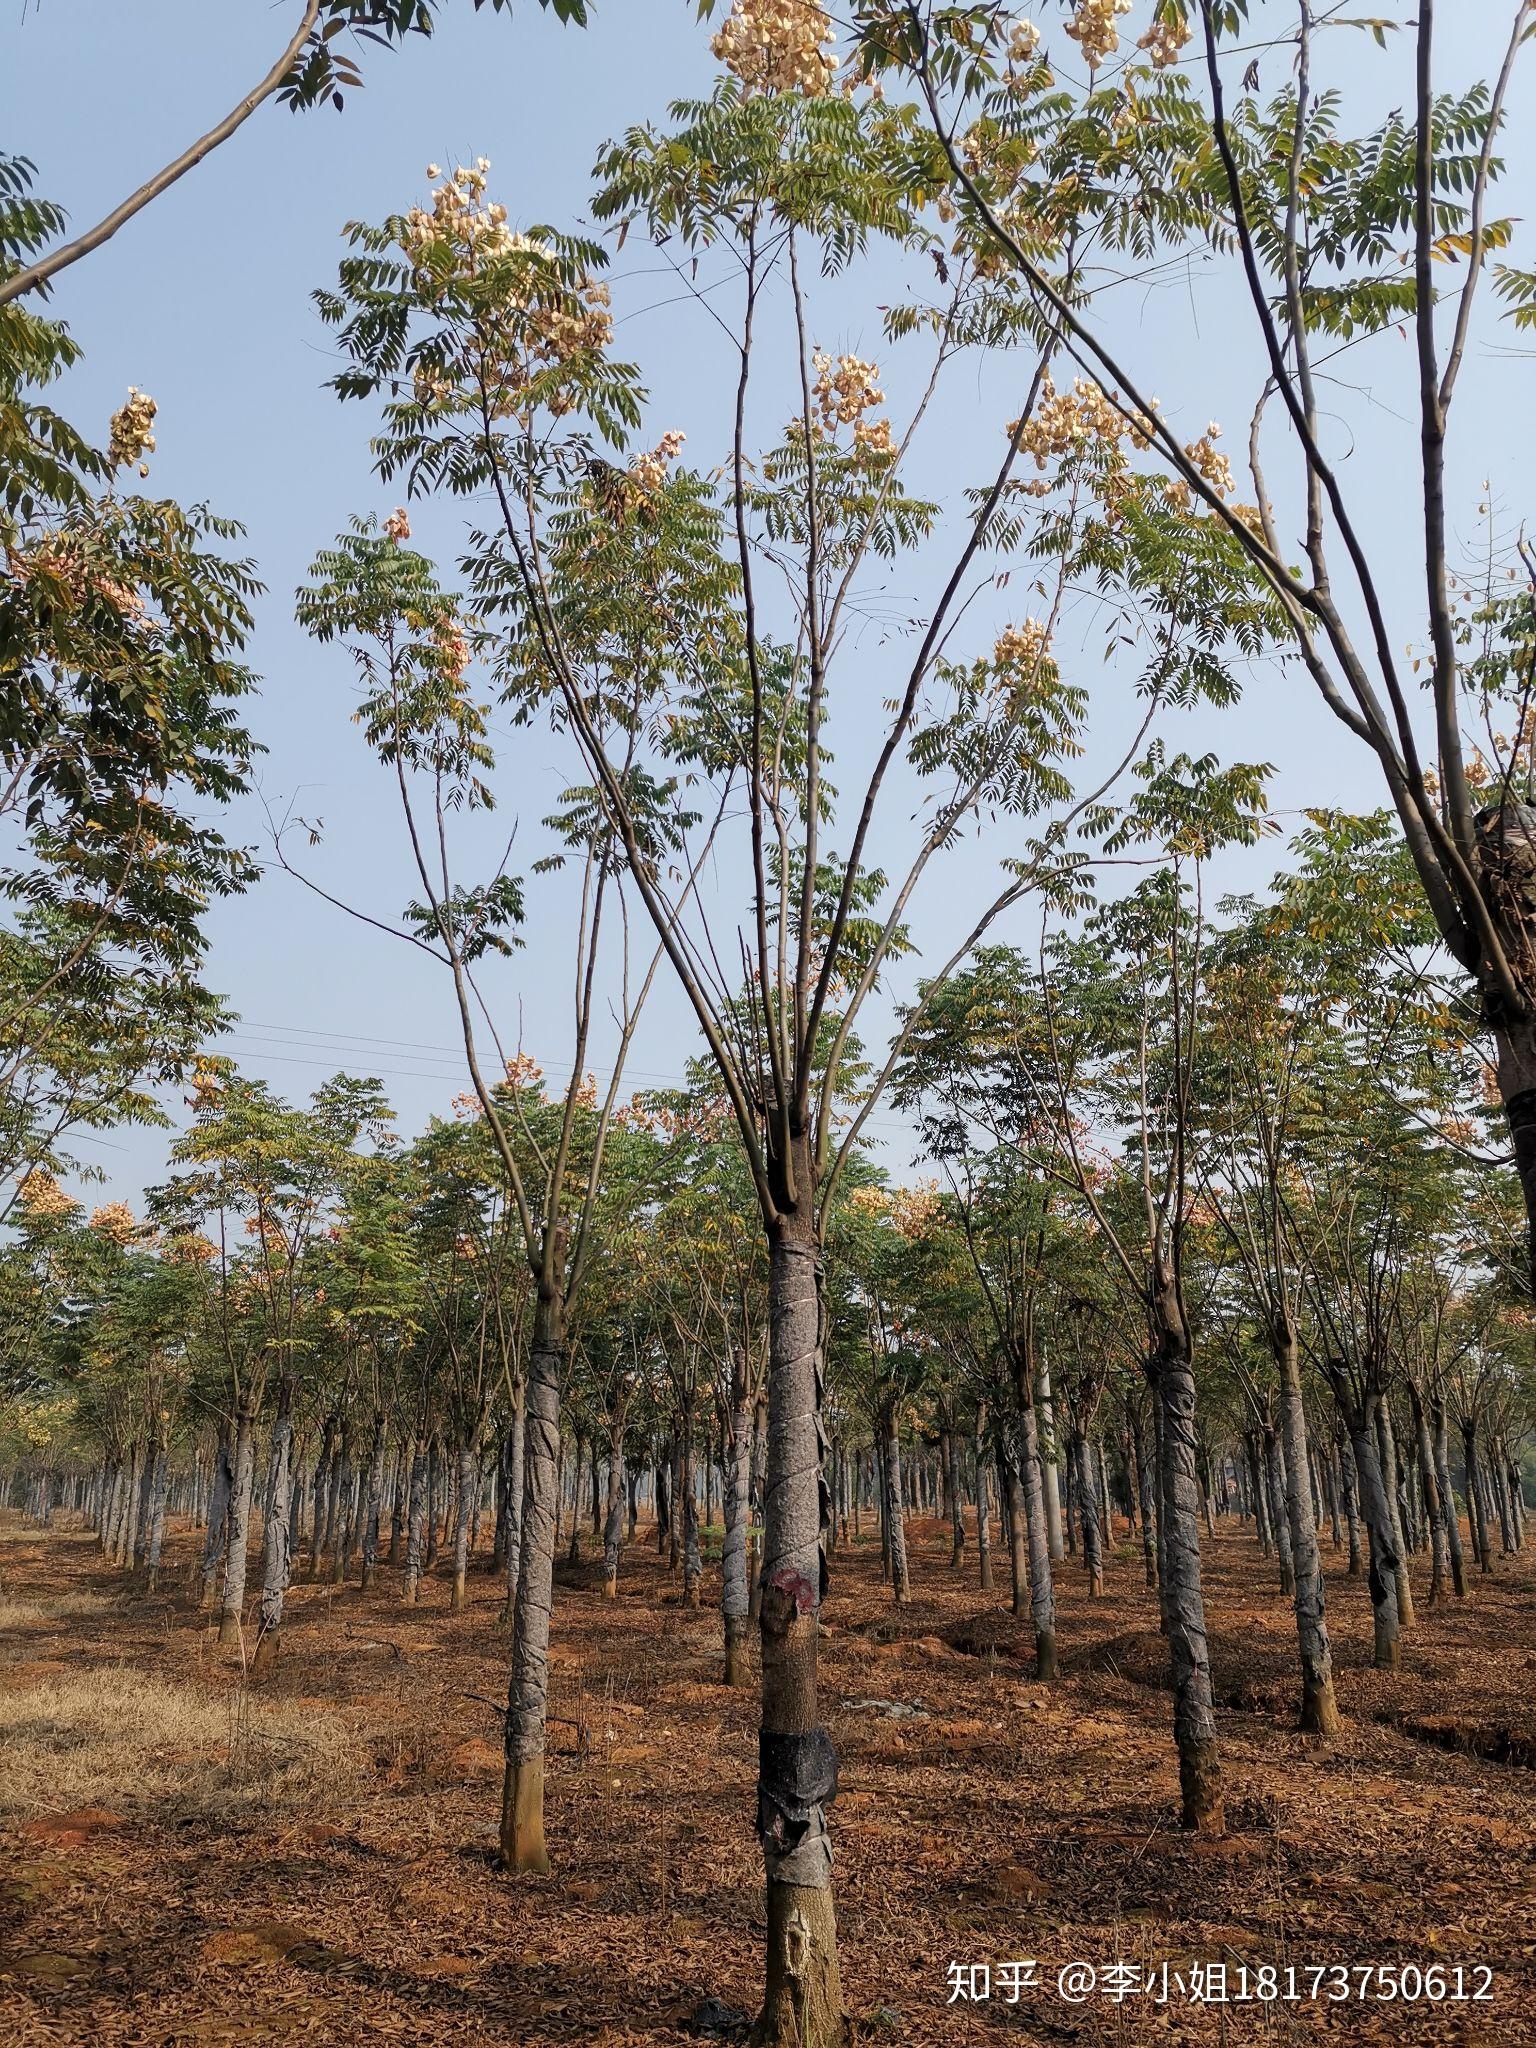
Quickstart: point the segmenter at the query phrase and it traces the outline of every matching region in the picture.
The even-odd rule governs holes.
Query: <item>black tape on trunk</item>
[[[782,1858],[793,1854],[815,1823],[822,1826],[826,1808],[838,1797],[838,1754],[825,1730],[818,1727],[802,1735],[774,1735],[764,1728],[758,1736],[758,1838],[766,1848]]]

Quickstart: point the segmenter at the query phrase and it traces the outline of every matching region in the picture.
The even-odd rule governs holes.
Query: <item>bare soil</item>
[[[752,1834],[756,1695],[722,1688],[715,1574],[692,1611],[644,1532],[624,1556],[616,1610],[592,1568],[561,1572],[556,1607],[548,1816],[554,1875],[510,1881],[493,1866],[506,1643],[497,1580],[481,1562],[461,1614],[439,1574],[407,1610],[388,1571],[375,1591],[297,1583],[276,1667],[256,1678],[222,1658],[187,1592],[195,1539],[173,1533],[166,1592],[133,1595],[79,1529],[33,1530],[9,1515],[0,1531],[0,2043],[135,2048],[279,2041],[648,2048],[694,2040],[752,2009],[761,1935],[760,1859]],[[1103,1600],[1088,1601],[1075,1559],[1059,1570],[1061,1679],[1032,1681],[1005,1589],[979,1593],[973,1551],[952,1571],[942,1531],[912,1529],[914,1602],[893,1608],[872,1539],[837,1552],[822,1655],[823,1707],[844,1761],[834,1823],[844,1986],[858,2042],[948,2044],[1335,2043],[1531,2045],[1536,2039],[1536,1564],[1502,1559],[1462,1603],[1419,1613],[1398,1674],[1371,1671],[1366,1591],[1325,1551],[1343,1734],[1326,1747],[1292,1730],[1294,1636],[1288,1607],[1248,1534],[1228,1524],[1204,1555],[1231,1829],[1223,1841],[1180,1834],[1163,1647],[1136,1550],[1111,1549]],[[1494,1973],[1490,2001],[1417,2000],[1306,1995],[1316,1968],[1377,1965]],[[1168,1994],[1061,1996],[1062,1966],[1124,1962],[1170,1977]],[[991,1966],[992,1998],[951,2003],[951,1964]],[[72,1712],[99,1690],[133,1726],[131,1742]],[[1187,1995],[1195,1966],[1227,1965],[1226,2001]],[[1297,1999],[1238,1998],[1268,1964]],[[1036,1977],[1010,2002],[1002,1965],[1028,1959]]]

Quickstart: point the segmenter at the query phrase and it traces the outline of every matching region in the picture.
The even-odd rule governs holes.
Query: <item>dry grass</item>
[[[103,1616],[110,1610],[111,1603],[97,1594],[85,1593],[68,1593],[56,1597],[29,1599],[0,1597],[0,1631],[51,1624],[60,1620]]]
[[[50,1676],[0,1690],[0,1813],[23,1816],[92,1806],[225,1816],[256,1810],[302,1807],[348,1786],[355,1773],[355,1747],[344,1724],[332,1714],[291,1703],[256,1702],[242,1686],[210,1692],[194,1681],[170,1682],[121,1667],[110,1667],[79,1675]]]

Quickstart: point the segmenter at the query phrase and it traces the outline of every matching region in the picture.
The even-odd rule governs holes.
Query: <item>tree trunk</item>
[[[1342,1535],[1340,1516],[1340,1491],[1338,1466],[1336,1456],[1325,1452],[1317,1454],[1321,1475],[1326,1488],[1326,1501],[1330,1524],[1330,1538],[1332,1547],[1336,1550],[1341,1547]]]
[[[135,1572],[147,1572],[149,1534],[154,1473],[154,1446],[147,1438],[139,1456],[139,1481],[134,1506],[134,1524],[132,1542],[132,1559]],[[45,1475],[38,1507],[38,1521],[46,1523],[51,1505],[52,1491],[52,1475]],[[1505,1532],[1505,1551],[1509,1550],[1509,1518],[1501,1493],[1500,1498],[1500,1513]]]
[[[1374,1619],[1374,1663],[1377,1668],[1396,1668],[1400,1661],[1400,1616],[1397,1595],[1397,1561],[1393,1524],[1378,1456],[1377,1435],[1370,1404],[1363,1411],[1352,1403],[1346,1412],[1362,1516],[1368,1536],[1368,1583]]]
[[[263,1555],[263,1582],[255,1660],[260,1669],[271,1663],[277,1651],[286,1591],[291,1577],[291,1525],[293,1482],[293,1432],[291,1416],[292,1389],[286,1384],[279,1389],[278,1408],[271,1432],[268,1493],[269,1507]]]
[[[345,1532],[352,1480],[351,1437],[351,1423],[343,1423],[338,1454],[333,1466],[327,1516],[326,1539],[331,1562],[331,1577],[334,1584],[343,1583],[345,1562]]]
[[[996,1453],[1003,1502],[1004,1528],[1008,1546],[1011,1590],[1011,1612],[1019,1619],[1026,1618],[1029,1609],[1025,1511],[1022,1486],[1019,1476],[1020,1454],[1018,1448],[1004,1439],[1000,1421]]]
[[[403,1560],[409,1479],[410,1447],[403,1439],[399,1448],[391,1489],[390,1535],[388,1559],[391,1568],[399,1567]]]
[[[157,1589],[166,1521],[169,1486],[169,1453],[165,1435],[165,1426],[163,1419],[157,1430],[154,1446],[151,1479],[148,1541],[146,1567],[146,1589],[152,1593]]]
[[[318,1574],[323,1552],[332,1471],[339,1425],[336,1416],[327,1416],[323,1421],[321,1446],[313,1477],[311,1522],[306,1577],[313,1580]]]
[[[1140,1509],[1145,1581],[1149,1590],[1158,1590],[1160,1583],[1159,1556],[1160,1550],[1154,1479],[1155,1456],[1149,1458],[1139,1417],[1132,1413],[1128,1423]]]
[[[1039,1374],[1039,1393],[1036,1431],[1040,1447],[1040,1461],[1050,1560],[1059,1563],[1065,1555],[1063,1522],[1057,1456],[1059,1438],[1056,1431],[1049,1366],[1042,1363]],[[1031,1387],[1031,1399],[1025,1406],[1034,1406],[1034,1391]]]
[[[508,1624],[515,1618],[517,1590],[522,1554],[526,1482],[524,1448],[525,1442],[526,1380],[520,1373],[513,1384],[513,1406],[507,1434],[505,1452],[505,1484],[507,1489],[505,1511],[504,1550],[505,1597],[502,1618]]]
[[[1279,1434],[1272,1424],[1266,1423],[1264,1430],[1264,1457],[1272,1524],[1275,1532],[1280,1585],[1283,1594],[1294,1596],[1296,1592],[1296,1568],[1294,1554],[1293,1519],[1289,1509],[1290,1494],[1293,1483],[1304,1488],[1306,1484],[1304,1472],[1292,1482],[1289,1453],[1282,1445]],[[1312,1506],[1309,1500],[1307,1506],[1309,1520]]]
[[[1109,1465],[1102,1438],[1094,1446],[1093,1454],[1098,1478],[1100,1517],[1101,1571],[1103,1554],[1114,1542],[1114,1519],[1113,1498],[1110,1484]]]
[[[1410,1381],[1409,1392],[1417,1455],[1429,1537],[1431,1576],[1427,1599],[1431,1609],[1444,1601],[1448,1589],[1449,1571],[1449,1550],[1444,1497],[1440,1489],[1427,1413],[1418,1389]]]
[[[1507,1460],[1502,1454],[1497,1442],[1490,1444],[1487,1457],[1487,1469],[1500,1526],[1501,1540],[1501,1555],[1512,1556],[1518,1548],[1515,1540],[1514,1523],[1507,1481]]]
[[[1514,1550],[1518,1552],[1525,1547],[1525,1507],[1520,1469],[1517,1460],[1511,1456],[1506,1445],[1501,1442],[1498,1448],[1504,1474],[1509,1506]]]
[[[585,1439],[578,1431],[574,1443],[574,1476],[572,1492],[572,1505],[571,1524],[567,1557],[568,1567],[579,1567],[581,1555],[581,1532],[582,1520],[580,1505]]]
[[[1309,1480],[1309,1450],[1302,1390],[1294,1333],[1287,1330],[1276,1335],[1274,1347],[1280,1380],[1280,1428],[1284,1498],[1284,1526],[1288,1534],[1302,1686],[1298,1725],[1303,1731],[1330,1737],[1339,1727],[1326,1618],[1324,1585],[1313,1496]]]
[[[232,1647],[241,1641],[254,1470],[256,1401],[243,1395],[237,1411],[236,1442],[229,1508],[229,1541],[220,1614],[219,1639],[220,1647]]]
[[[1461,1424],[1469,1529],[1476,1559],[1481,1570],[1486,1573],[1492,1570],[1491,1552],[1483,1494],[1478,1465],[1475,1417],[1467,1416]]]
[[[1262,1556],[1268,1560],[1274,1547],[1273,1529],[1268,1491],[1264,1481],[1259,1433],[1251,1429],[1245,1432],[1244,1440],[1248,1465],[1248,1483],[1254,1511],[1255,1530]]]
[[[910,1581],[906,1542],[902,1482],[902,1465],[898,1430],[894,1409],[886,1405],[881,1411],[881,1428],[887,1525],[890,1549],[890,1576],[894,1599],[897,1604],[906,1604],[910,1599]]]
[[[216,1453],[209,1504],[202,1572],[201,1608],[212,1609],[228,1532],[228,1514],[232,1477],[232,1461],[228,1441],[221,1440]]]
[[[1452,1586],[1456,1598],[1466,1598],[1467,1584],[1459,1514],[1449,1470],[1447,1414],[1443,1398],[1436,1394],[1431,1405],[1433,1424],[1433,1453],[1436,1483],[1442,1505]]]
[[[454,1611],[461,1611],[467,1603],[467,1582],[470,1531],[479,1474],[479,1446],[477,1437],[460,1443],[456,1460],[457,1485],[454,1530],[454,1567],[451,1606]]]
[[[690,1608],[699,1607],[702,1570],[694,1459],[694,1418],[689,1408],[685,1413],[679,1452],[679,1496],[682,1514],[683,1603]]]
[[[670,1469],[667,1459],[663,1457],[658,1446],[654,1467],[654,1478],[657,1546],[658,1554],[665,1553],[669,1544],[671,1513],[670,1490]]]
[[[951,1567],[958,1568],[962,1561],[966,1538],[964,1525],[958,1440],[956,1432],[952,1429],[945,1432],[944,1454],[951,1526]]]
[[[1019,1474],[1021,1487],[1031,1615],[1034,1630],[1037,1678],[1053,1680],[1057,1673],[1053,1571],[1049,1539],[1048,1496],[1045,1480],[1046,1462],[1041,1455],[1035,1406],[1032,1400],[1023,1404],[1020,1417]],[[1025,1368],[1024,1381],[1027,1387],[1029,1374]]]
[[[381,1412],[375,1417],[369,1463],[361,1544],[361,1587],[366,1591],[372,1585],[378,1562],[386,1459],[386,1422]]]
[[[1415,1619],[1408,1564],[1407,1548],[1398,1499],[1398,1464],[1395,1436],[1389,1406],[1384,1397],[1378,1397],[1376,1404],[1377,1435],[1381,1449],[1381,1476],[1394,1553],[1393,1581],[1400,1625],[1405,1628],[1412,1626]]]
[[[984,1432],[978,1417],[973,1443],[979,1584],[981,1591],[991,1591],[993,1584],[989,1489]]]
[[[429,1497],[430,1468],[427,1444],[418,1430],[412,1446],[406,1507],[405,1559],[402,1595],[405,1604],[417,1604],[427,1542],[427,1525],[430,1512]]]
[[[767,1389],[760,1389],[753,1407],[751,1470],[751,1488],[748,1513],[749,1529],[749,1621],[756,1625],[760,1620],[762,1584],[762,1554],[763,1538],[761,1515],[765,1494],[767,1447]],[[757,1523],[753,1523],[753,1507],[757,1509]]]
[[[604,1595],[609,1601],[617,1600],[617,1582],[624,1530],[625,1494],[625,1467],[623,1433],[622,1428],[615,1428],[610,1433],[608,1468],[602,1532],[604,1563]]]
[[[438,1504],[443,1491],[443,1465],[439,1435],[434,1429],[427,1446],[423,1496],[424,1536],[422,1571],[431,1572],[436,1562],[440,1545]]]
[[[1224,1806],[1204,1612],[1199,1543],[1199,1486],[1196,1466],[1195,1379],[1186,1338],[1167,1313],[1161,1319],[1159,1348],[1153,1361],[1153,1381],[1161,1413],[1159,1515],[1163,1538],[1162,1606],[1169,1645],[1174,1698],[1174,1729],[1180,1769],[1182,1826],[1219,1835],[1224,1826]]]
[[[832,1740],[819,1718],[817,1672],[818,1619],[824,1572],[821,1395],[820,1263],[806,1216],[791,1215],[774,1230],[769,1245],[770,1341],[763,1581],[760,1622],[762,1690],[757,1826],[764,1853],[767,1919],[765,1998],[752,2038],[757,2048],[840,2048],[846,2037],[837,1953],[827,1809],[835,1797],[837,1768]],[[795,1162],[806,1211],[814,1178],[806,1146]]]
[[[752,1416],[737,1366],[735,1373],[727,1439],[723,1514],[722,1571],[722,1611],[724,1634],[724,1684],[734,1688],[748,1683],[747,1657],[750,1599],[748,1580],[747,1535],[750,1511]]]
[[[1089,1599],[1103,1597],[1103,1564],[1098,1489],[1093,1469],[1092,1448],[1081,1430],[1073,1427],[1068,1446],[1068,1481],[1075,1487],[1075,1502],[1081,1535],[1082,1555]]]
[[[505,1730],[506,1760],[500,1835],[500,1859],[510,1872],[549,1872],[544,1822],[544,1769],[549,1665],[548,1660],[556,1543],[556,1505],[560,1460],[560,1406],[565,1336],[563,1304],[557,1294],[541,1291],[536,1308],[527,1383],[524,1434],[524,1508]]]

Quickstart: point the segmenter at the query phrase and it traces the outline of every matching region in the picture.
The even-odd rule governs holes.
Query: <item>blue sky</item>
[[[707,89],[715,67],[690,0],[607,0],[589,34],[561,29],[529,3],[508,19],[445,0],[441,33],[400,53],[372,52],[345,112],[295,117],[272,105],[105,248],[62,276],[53,302],[87,352],[64,395],[65,411],[98,434],[132,382],[160,402],[151,487],[241,518],[266,587],[251,655],[263,687],[250,719],[268,751],[260,772],[266,801],[326,821],[315,872],[334,891],[388,916],[408,893],[383,784],[349,718],[354,689],[344,655],[311,645],[291,623],[291,595],[314,554],[357,512],[387,513],[397,498],[368,472],[366,408],[341,408],[323,388],[335,357],[308,295],[334,277],[343,222],[403,208],[424,194],[424,165],[490,157],[494,189],[518,221],[579,222],[597,147],[677,94]],[[39,187],[85,225],[235,101],[270,64],[298,9],[209,0],[33,0],[6,29],[0,95],[6,144],[36,160]],[[371,934],[275,873],[245,899],[215,911],[210,976],[243,1018],[225,1049],[284,1093],[301,1096],[338,1066],[386,1078],[408,1131],[464,1086],[448,984],[407,948]],[[1114,339],[1190,438],[1218,418],[1236,454],[1256,383],[1243,312],[1213,265],[1119,289],[1105,312]],[[1378,560],[1400,565],[1388,585],[1395,634],[1404,645],[1419,633],[1411,344],[1390,337],[1339,361],[1332,390],[1334,447]],[[725,343],[668,263],[633,238],[612,266],[618,346],[641,361],[652,396],[646,435],[683,428],[692,461],[719,460],[725,439]],[[1379,794],[1368,757],[1324,713],[1303,679],[1268,669],[1252,677],[1240,709],[1170,728],[1170,741],[1275,764],[1274,804],[1284,818],[1312,805],[1375,806]],[[1463,545],[1476,548],[1485,474],[1499,534],[1513,531],[1533,425],[1524,352],[1488,323],[1464,379],[1452,500]],[[567,904],[558,885],[533,895],[527,947],[491,990],[503,1027],[558,1074],[568,1031]],[[967,370],[938,411],[915,482],[952,505],[992,460],[1016,365]],[[819,342],[876,358],[898,415],[919,366],[883,348],[877,308],[913,277],[879,268],[818,301]],[[542,850],[538,825],[573,772],[556,744],[502,733],[500,832],[517,818],[520,868]],[[1061,647],[1095,692],[1093,760],[1106,758],[1134,713],[1124,659],[1106,654],[1103,616],[1083,605]],[[850,663],[879,703],[879,679],[923,590],[926,562],[872,599]],[[696,1040],[684,1003],[663,975],[632,1059],[639,1086],[678,1078]],[[916,915],[916,936],[932,950],[985,889],[1006,846],[987,839],[967,850]],[[79,1147],[126,1196],[164,1170],[164,1134],[115,1132]],[[1347,48],[1350,87],[1373,109],[1405,102],[1407,48],[1381,55],[1363,34]],[[1489,69],[1505,6],[1459,6],[1447,82],[1461,84]],[[412,514],[416,539],[450,564],[468,518],[461,505]],[[1273,847],[1229,866],[1223,885],[1258,886],[1274,864]],[[1059,33],[1060,7],[1035,9],[1063,69],[1075,52]],[[237,837],[264,840],[263,806],[250,804],[233,823]],[[1516,197],[1530,186],[1530,143],[1514,140]],[[797,409],[769,372],[764,415]],[[842,727],[843,761],[858,759],[858,719]],[[1009,600],[991,593],[980,618],[1001,624]],[[896,1165],[908,1150],[899,1124],[884,1122]],[[1511,129],[1529,128],[1529,91],[1520,92]]]

